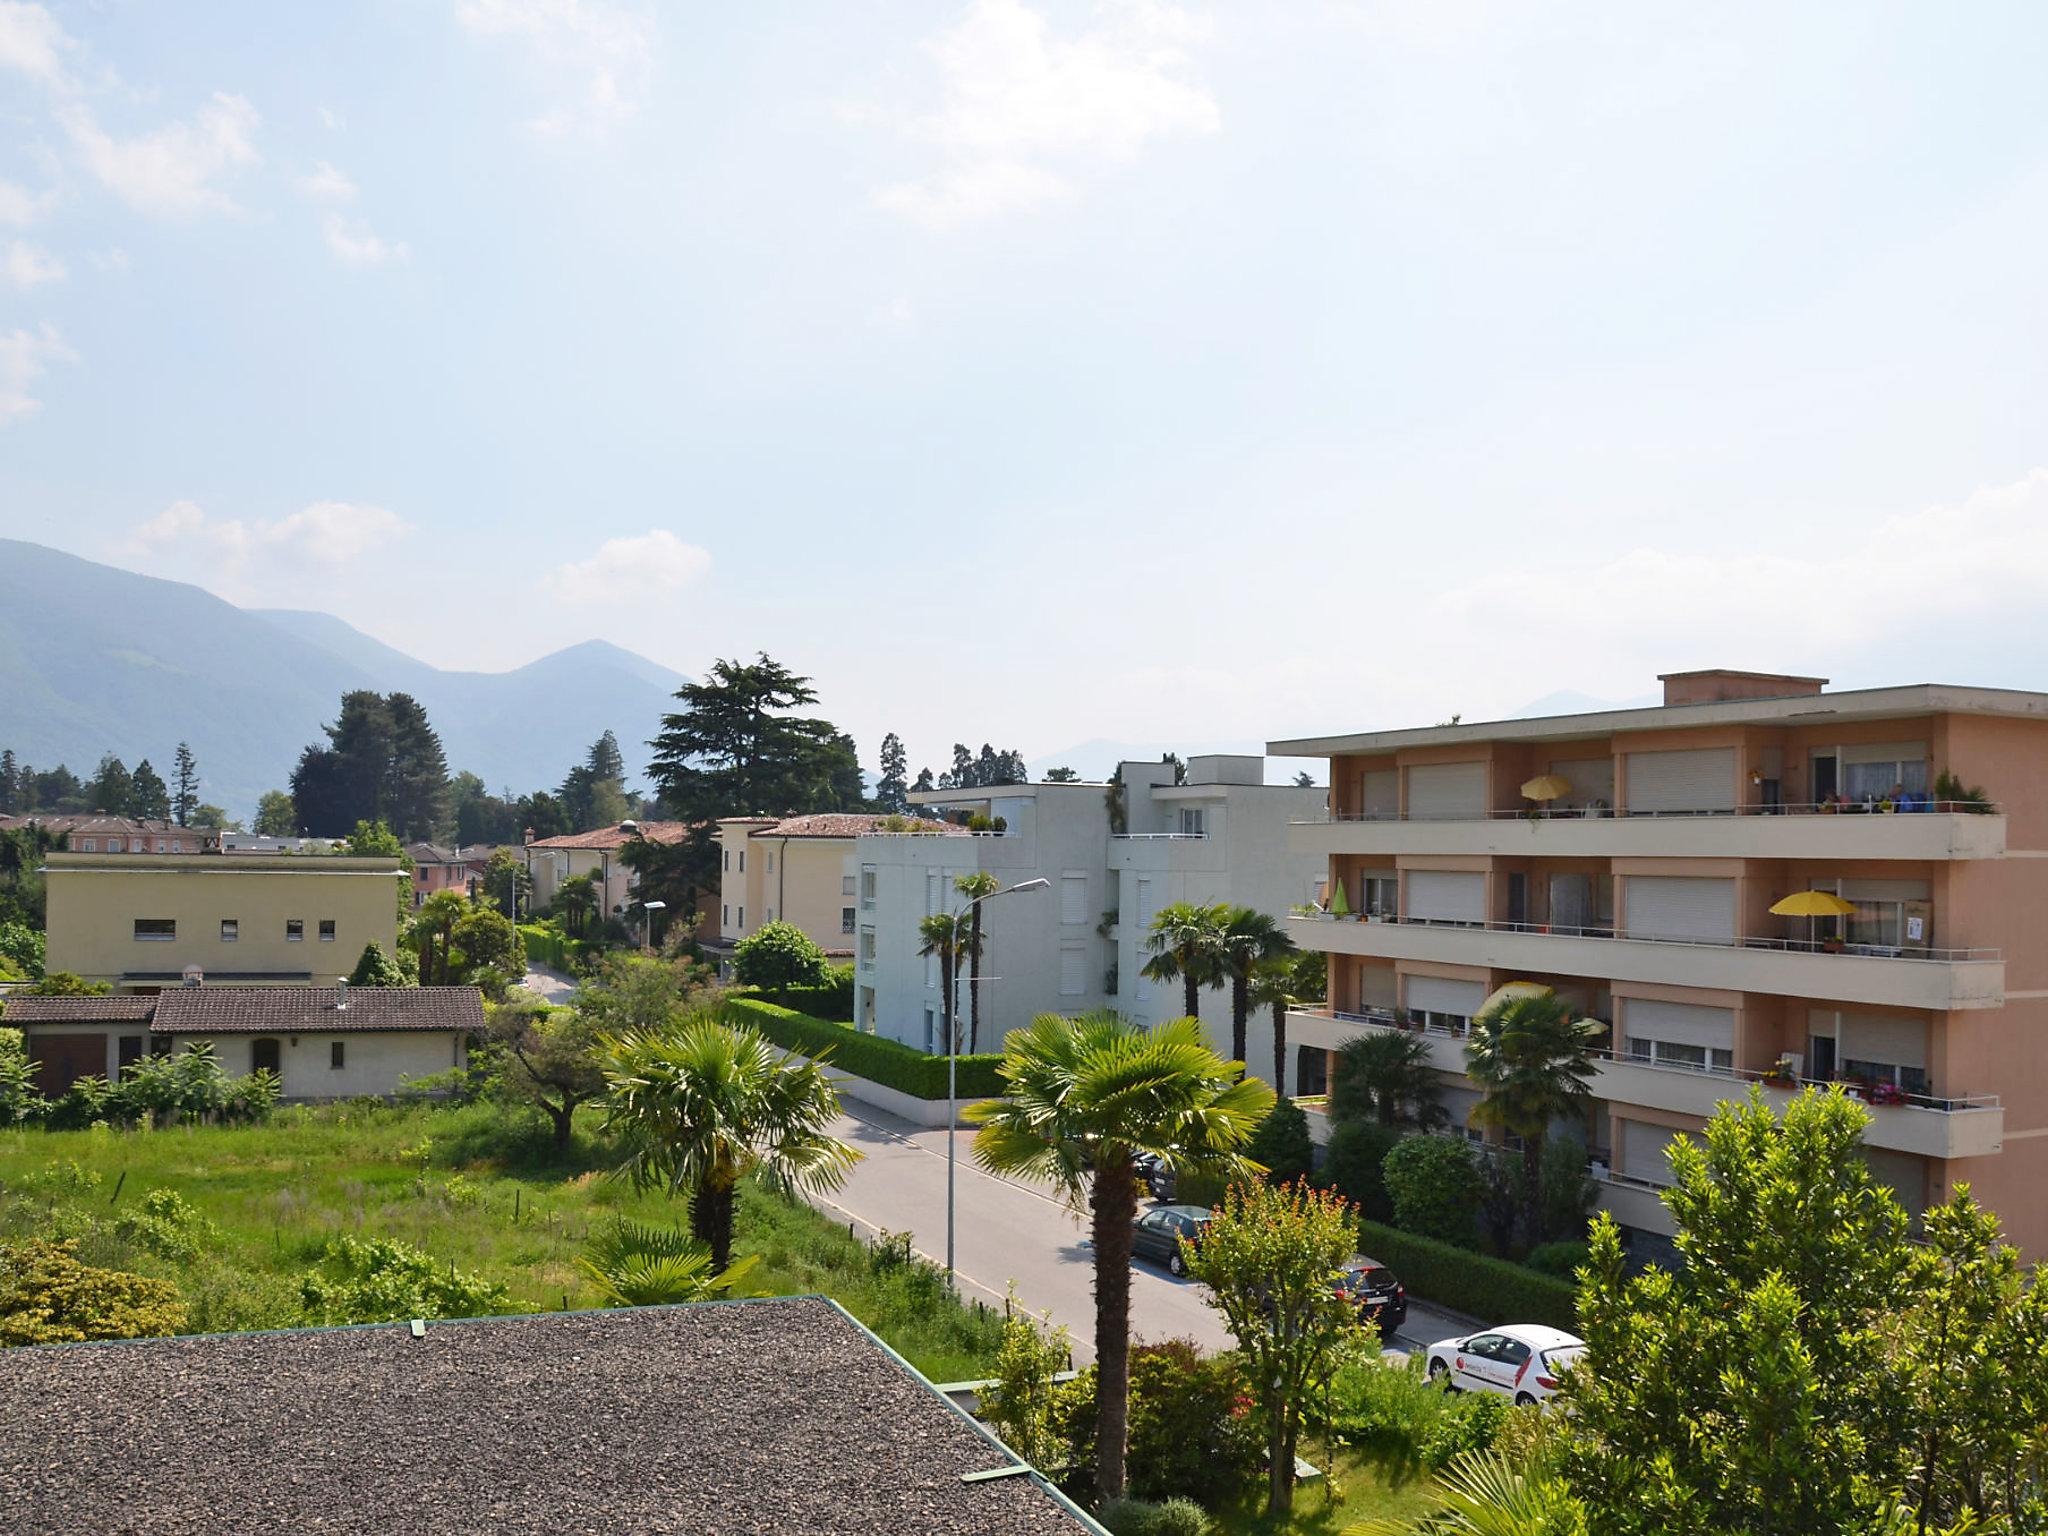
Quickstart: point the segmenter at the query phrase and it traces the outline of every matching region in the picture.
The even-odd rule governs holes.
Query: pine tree
[[[128,815],[132,789],[132,776],[119,758],[109,754],[103,757],[93,780],[87,788],[90,809],[114,816]]]
[[[950,787],[959,788],[973,787],[976,783],[973,756],[964,744],[956,743],[953,748],[952,767],[950,773]]]
[[[881,775],[877,783],[875,799],[879,810],[891,814],[904,814],[908,809],[907,756],[900,737],[891,731],[883,739],[880,750]]]
[[[615,734],[608,728],[590,749],[586,764],[594,781],[612,780],[622,784],[627,772]]]
[[[14,814],[25,808],[18,804],[21,797],[19,770],[15,754],[11,748],[0,752],[0,814]]]
[[[407,693],[393,693],[387,700],[392,729],[387,803],[379,807],[403,841],[432,838],[443,822],[448,780],[447,761],[438,735],[433,729],[423,707]]]
[[[130,783],[127,814],[139,819],[162,821],[169,819],[171,811],[170,791],[146,758],[138,764]]]
[[[196,760],[188,744],[180,741],[177,748],[174,765],[174,792],[171,804],[177,822],[181,827],[189,825],[191,816],[200,803]]]

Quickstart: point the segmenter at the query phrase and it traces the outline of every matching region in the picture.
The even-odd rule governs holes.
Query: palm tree
[[[1369,1117],[1388,1127],[1407,1122],[1427,1130],[1448,1118],[1440,1103],[1441,1081],[1430,1063],[1430,1048],[1424,1035],[1410,1030],[1373,1030],[1340,1046],[1331,1085],[1330,1115],[1333,1121]]]
[[[954,981],[960,959],[966,951],[970,930],[966,919],[959,913],[937,913],[922,919],[919,925],[920,942],[919,955],[938,957],[942,998],[943,1035],[946,1054],[957,1054],[961,1043],[957,1035],[955,1017]]]
[[[1274,1103],[1274,1091],[1260,1080],[1242,1078],[1242,1063],[1223,1060],[1205,1045],[1198,1020],[1190,1016],[1143,1029],[1107,1012],[1072,1018],[1046,1014],[1007,1036],[1000,1073],[1006,1084],[1005,1096],[968,1107],[965,1117],[981,1126],[974,1143],[975,1158],[987,1169],[1054,1185],[1074,1207],[1090,1211],[1095,1265],[1098,1483],[1104,1499],[1123,1496],[1128,1417],[1130,1265],[1139,1189],[1133,1159],[1150,1152],[1175,1171],[1227,1177],[1248,1170],[1243,1149]]]
[[[1482,1098],[1471,1114],[1474,1121],[1523,1138],[1524,1221],[1532,1229],[1538,1220],[1541,1155],[1550,1124],[1558,1118],[1584,1118],[1592,1101],[1590,1082],[1597,1068],[1593,1053],[1605,1027],[1597,1021],[1574,1018],[1570,1007],[1551,993],[1514,995],[1473,1019],[1466,1047],[1467,1073],[1481,1090]]]
[[[1148,979],[1164,982],[1180,981],[1184,988],[1185,1015],[1199,1019],[1200,989],[1218,984],[1225,976],[1220,943],[1228,907],[1181,902],[1162,907],[1153,918],[1145,942],[1153,957],[1141,967],[1141,974]]]
[[[969,933],[963,949],[968,965],[969,1009],[968,1053],[978,1052],[980,1016],[979,967],[983,952],[982,901],[1000,889],[1000,881],[990,873],[978,872],[957,877],[954,883],[956,891],[970,900],[967,908]]]
[[[618,1171],[640,1189],[657,1187],[688,1200],[692,1235],[710,1248],[712,1274],[723,1275],[731,1261],[735,1189],[750,1175],[780,1193],[837,1189],[860,1154],[827,1131],[839,1105],[821,1057],[813,1061],[786,1055],[748,1025],[729,1025],[712,1014],[697,1014],[668,1029],[623,1032],[602,1042],[609,1094],[607,1129],[619,1133],[628,1156]]]
[[[1522,1467],[1497,1450],[1460,1455],[1438,1478],[1437,1509],[1417,1522],[1384,1517],[1348,1526],[1342,1536],[1560,1536],[1585,1530],[1585,1510],[1553,1467]]]
[[[654,1225],[621,1218],[587,1238],[585,1254],[577,1261],[599,1293],[601,1304],[608,1307],[661,1305],[704,1300],[728,1293],[761,1258],[755,1253],[729,1265],[722,1274],[712,1274],[710,1248],[681,1228]]]
[[[1224,907],[1224,922],[1217,941],[1223,971],[1230,981],[1233,1037],[1232,1057],[1242,1060],[1247,1056],[1247,1029],[1252,979],[1262,965],[1291,956],[1297,946],[1273,917],[1245,906]],[[1277,1077],[1273,1086],[1280,1092],[1284,1079]]]
[[[1285,1093],[1287,1049],[1287,1012],[1294,1002],[1295,969],[1293,959],[1283,956],[1266,961],[1257,967],[1250,980],[1249,1001],[1251,1006],[1268,1008],[1271,1014],[1273,1047],[1273,1075],[1271,1081],[1276,1093]]]

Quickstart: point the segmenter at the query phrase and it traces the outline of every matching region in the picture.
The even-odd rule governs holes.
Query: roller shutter
[[[1479,924],[1486,920],[1485,874],[1472,872],[1411,871],[1406,876],[1406,906],[1402,915],[1406,920],[1450,922]]]
[[[1666,1127],[1633,1120],[1620,1120],[1621,1137],[1622,1171],[1631,1177],[1668,1185],[1671,1177],[1666,1155],[1672,1139],[1677,1133]]]
[[[1626,1036],[1630,1039],[1645,1039],[1711,1049],[1732,1050],[1734,1045],[1734,1013],[1732,1009],[1631,998],[1624,1000],[1623,1019]]]
[[[1927,1173],[1925,1160],[1914,1154],[1866,1146],[1861,1149],[1874,1180],[1891,1188],[1907,1212],[1917,1216],[1925,1210],[1927,1203],[1926,1193]]]
[[[1630,814],[1732,811],[1736,804],[1736,756],[1734,748],[1628,754],[1627,805]]]
[[[1481,1095],[1475,1090],[1454,1087],[1441,1090],[1439,1101],[1448,1116],[1447,1124],[1454,1130],[1462,1132],[1470,1125],[1472,1113],[1480,1101]]]
[[[1411,819],[1474,819],[1483,817],[1486,809],[1487,764],[1478,762],[1415,766],[1407,769],[1408,783],[1407,815]]]
[[[1735,940],[1735,881],[1728,879],[1632,876],[1625,877],[1624,914],[1629,937],[1731,943]]]
[[[1062,925],[1076,925],[1086,922],[1089,916],[1088,881],[1085,873],[1063,873],[1060,880],[1061,921]]]
[[[1390,966],[1378,965],[1361,966],[1358,972],[1360,1005],[1368,1009],[1394,1009],[1398,1004],[1396,972]]]
[[[1596,798],[1612,803],[1614,784],[1614,763],[1611,757],[1577,760],[1554,761],[1549,764],[1548,772],[1566,778],[1572,786],[1568,800],[1579,803]]]
[[[1466,1018],[1472,1017],[1484,1003],[1487,993],[1484,982],[1409,975],[1404,982],[1404,1006],[1411,1012],[1427,1011],[1450,1014]]]
[[[1926,1069],[1927,1027],[1923,1021],[1893,1017],[1844,1013],[1840,1017],[1838,1032],[1838,1060],[1880,1062],[1905,1067]]]
[[[1087,979],[1086,948],[1081,945],[1062,946],[1060,954],[1060,996],[1065,997],[1078,997],[1087,993]]]
[[[1362,812],[1368,820],[1395,820],[1399,814],[1398,770],[1389,769],[1367,771],[1362,774]]]

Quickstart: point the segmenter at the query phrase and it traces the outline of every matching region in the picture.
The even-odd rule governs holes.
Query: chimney
[[[336,988],[335,1005],[336,1011],[345,1010],[348,1006],[347,994],[349,984],[346,978],[337,979]]]
[[[1664,686],[1664,707],[1728,701],[1769,699],[1819,695],[1829,679],[1810,676],[1754,672],[1724,669],[1707,669],[1658,675]]]

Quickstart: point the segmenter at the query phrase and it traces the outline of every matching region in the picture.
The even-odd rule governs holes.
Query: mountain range
[[[285,787],[300,752],[336,717],[341,693],[358,687],[418,697],[441,737],[451,771],[472,770],[492,788],[521,792],[556,786],[606,728],[615,731],[629,768],[636,772],[683,675],[603,641],[586,641],[502,674],[438,669],[318,611],[241,609],[192,585],[127,572],[31,543],[0,539],[0,745],[41,770],[63,763],[85,779],[108,751],[132,767],[145,756],[167,780],[178,742],[189,742],[199,765],[202,798],[246,818],[265,790]]]

